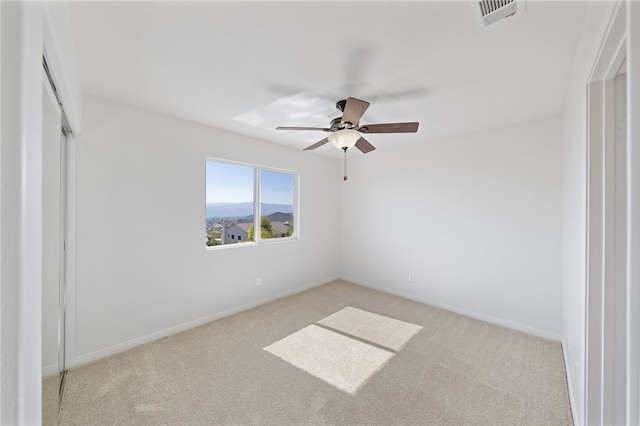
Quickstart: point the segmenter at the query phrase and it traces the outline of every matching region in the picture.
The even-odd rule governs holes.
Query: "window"
[[[296,239],[297,203],[297,173],[293,172],[258,166],[211,159],[206,160],[206,245],[209,247],[233,244],[240,245]]]

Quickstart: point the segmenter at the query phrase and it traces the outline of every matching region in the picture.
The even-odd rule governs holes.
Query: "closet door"
[[[62,113],[46,73],[43,73],[43,210],[42,237],[42,344],[43,388],[43,419],[48,418],[52,415],[56,417],[59,406],[62,372],[64,368],[64,229],[64,184],[63,149],[64,137],[62,130]]]

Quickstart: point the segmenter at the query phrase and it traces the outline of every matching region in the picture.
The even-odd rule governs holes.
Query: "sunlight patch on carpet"
[[[289,363],[343,391],[353,394],[376,372],[382,368],[394,355],[393,353],[314,325],[310,325],[264,348],[267,351]]]
[[[317,322],[323,326],[310,325],[268,346],[263,349],[304,371],[346,392],[353,394],[374,374],[382,368],[422,327],[417,325],[350,307],[347,307]],[[391,349],[386,350],[377,346]]]
[[[350,307],[345,308],[317,322],[331,328],[373,343],[398,351],[402,349],[411,338],[423,328],[417,325]]]

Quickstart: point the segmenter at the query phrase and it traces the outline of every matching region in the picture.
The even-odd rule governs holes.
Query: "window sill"
[[[275,238],[271,239],[263,240],[259,242],[245,242],[230,244],[226,244],[214,246],[206,246],[206,251],[212,251],[232,249],[236,248],[245,247],[251,247],[278,244],[296,242],[300,239],[296,237],[288,237],[286,238]]]

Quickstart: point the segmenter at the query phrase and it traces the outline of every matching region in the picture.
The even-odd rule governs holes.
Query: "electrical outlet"
[[[408,279],[410,282],[414,282],[415,280],[415,275],[413,274],[409,274]]]
[[[255,285],[257,286],[261,286],[262,282],[262,278],[261,277],[257,277],[255,281]]]

